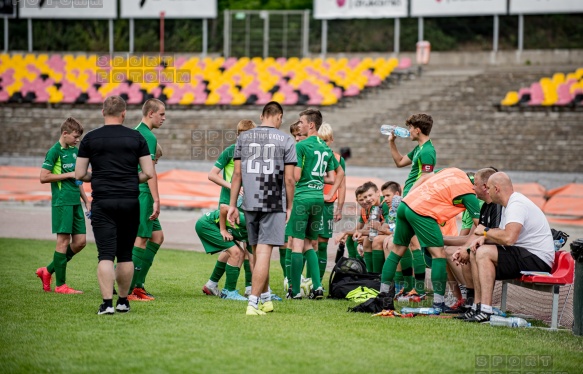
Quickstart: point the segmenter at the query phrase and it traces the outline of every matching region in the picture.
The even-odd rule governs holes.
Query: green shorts
[[[432,218],[419,215],[407,206],[406,203],[401,203],[397,211],[397,221],[395,229],[393,242],[397,245],[408,246],[412,237],[416,234],[421,246],[422,247],[444,247],[443,236],[438,223]]]
[[[139,196],[140,212],[140,224],[138,230],[137,236],[143,238],[151,238],[154,231],[161,231],[162,229],[158,218],[151,220],[149,218],[153,213],[153,197],[150,192],[140,192]]]
[[[51,210],[52,214],[52,232],[56,234],[69,234],[73,235],[80,234],[86,234],[86,226],[84,213],[81,204],[76,205],[58,206],[53,206]]]
[[[196,222],[195,226],[195,230],[199,237],[206,253],[211,254],[223,251],[230,248],[231,248],[237,245],[232,241],[225,241],[222,236],[219,227],[215,224],[210,222],[203,217]]]
[[[319,237],[330,239],[333,235],[334,229],[334,213],[335,209],[334,207],[334,203],[326,203],[325,201],[322,216],[321,225],[321,229],[319,233]]]
[[[285,234],[296,239],[303,239],[316,240],[320,231],[322,216],[324,208],[324,203],[323,198],[312,198],[302,199],[298,200],[296,197],[293,202],[292,212],[291,213],[290,218],[286,226]]]

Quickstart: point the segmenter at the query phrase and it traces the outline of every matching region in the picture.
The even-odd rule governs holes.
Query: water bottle
[[[562,238],[558,239],[560,240],[554,240],[554,245],[555,251],[559,251],[563,246],[565,242],[566,241]]]
[[[503,326],[516,328],[519,327],[529,327],[532,325],[522,318],[514,317],[505,318],[500,316],[492,315],[490,318],[490,326]]]
[[[379,207],[374,205],[371,209],[370,217],[369,219],[371,223],[374,222],[379,221]],[[369,240],[373,242],[374,238],[378,236],[378,230],[374,228],[371,226],[369,229]]]
[[[392,132],[395,136],[399,137],[404,138],[409,138],[410,134],[410,133],[407,129],[393,125],[387,125],[385,124],[381,126],[380,131],[383,135],[390,135]]]
[[[77,186],[81,186],[84,182],[80,180],[75,180],[75,183]]]
[[[239,195],[237,199],[237,200],[236,204],[237,208],[241,207],[244,198],[243,195]]]
[[[492,307],[493,315],[504,317],[506,317],[506,313],[499,309],[495,307]]]
[[[402,314],[406,314],[411,313],[415,314],[432,315],[439,315],[441,311],[440,309],[429,307],[431,308],[421,308],[403,307],[400,312]]]
[[[391,232],[393,232],[396,225],[396,221],[397,209],[402,199],[402,197],[397,195],[393,196],[390,207],[389,212],[389,228]]]

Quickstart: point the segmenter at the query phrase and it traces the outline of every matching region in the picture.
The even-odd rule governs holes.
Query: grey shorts
[[[270,212],[244,211],[249,243],[252,247],[258,244],[263,244],[275,246],[280,246],[284,245],[284,241],[286,221],[286,212]]]

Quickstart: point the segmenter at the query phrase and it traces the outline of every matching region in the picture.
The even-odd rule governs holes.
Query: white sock
[[[481,304],[481,311],[487,313],[492,314],[493,312],[492,307],[491,305]]]
[[[477,304],[475,303],[473,303],[471,307],[471,308],[473,311],[477,311]]]
[[[444,303],[444,295],[434,294],[434,303]]]
[[[271,292],[269,290],[266,292],[261,294],[260,297],[262,303],[264,303],[271,300]]]
[[[206,286],[212,288],[216,288],[218,285],[218,283],[210,280],[208,280],[206,284]]]
[[[390,286],[389,284],[381,283],[380,287],[380,291],[381,293],[383,292],[388,293],[390,290]]]
[[[259,298],[257,296],[251,295],[248,298],[249,302],[248,305],[254,307],[256,310],[258,307]]]

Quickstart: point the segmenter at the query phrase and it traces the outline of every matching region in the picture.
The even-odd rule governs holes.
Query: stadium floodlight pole
[[[205,17],[202,21],[202,32],[203,36],[202,45],[202,57],[206,57],[207,56],[208,48],[208,21]]]
[[[223,50],[224,58],[228,58],[230,54],[229,48],[230,44],[230,13],[228,9],[224,9],[224,25],[223,30],[224,28],[223,39],[224,37],[223,44]]]
[[[9,35],[8,18],[6,15],[4,18],[4,53],[6,53],[8,52],[9,42]]]
[[[523,47],[524,27],[524,18],[523,14],[519,14],[518,17],[518,43],[518,51],[521,52],[523,51]]]
[[[424,22],[423,17],[419,17],[418,20],[418,41],[423,41],[424,39]]]
[[[245,26],[245,56],[250,56],[250,25],[251,15],[250,13],[246,15]]]
[[[264,20],[263,44],[263,58],[266,59],[269,55],[269,13],[266,11],[261,11],[261,16]]]
[[[498,15],[494,15],[494,19],[493,42],[493,51],[496,52],[498,51],[498,47],[499,29],[499,17]]]
[[[109,46],[110,54],[113,54],[114,50],[114,23],[113,19],[109,19]]]
[[[304,10],[303,16],[303,20],[302,24],[303,28],[302,49],[302,57],[308,57],[309,51],[309,24],[310,10]]]
[[[398,54],[400,50],[400,18],[396,17],[398,18],[395,18],[394,29],[394,54]]]
[[[32,19],[30,18],[29,17],[27,21],[28,35],[28,52],[32,52],[33,50],[33,36]]]
[[[161,12],[160,13],[160,54],[163,54],[164,52],[164,22],[165,12],[163,11]]]
[[[131,18],[129,20],[129,52],[132,53],[134,52],[134,20],[135,19]]]
[[[322,19],[322,32],[321,51],[321,55],[323,59],[327,53],[327,40],[328,28],[328,24],[326,19]]]

